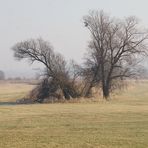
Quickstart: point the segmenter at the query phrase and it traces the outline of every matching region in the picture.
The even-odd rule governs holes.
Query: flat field
[[[8,82],[0,81],[0,101],[1,103],[8,102],[15,102],[16,100],[21,98],[25,96],[34,86],[35,85],[30,85],[26,83],[12,83]]]
[[[148,148],[148,81],[143,81],[131,85],[131,87],[115,96],[114,96],[112,100],[107,102],[105,101],[92,102],[74,103],[39,104],[29,105],[0,105],[0,148]],[[14,101],[18,98],[22,96],[34,86],[28,86],[23,84],[4,84],[0,86],[0,102],[9,102]],[[20,85],[16,87],[15,85]],[[9,87],[5,86],[9,85]]]

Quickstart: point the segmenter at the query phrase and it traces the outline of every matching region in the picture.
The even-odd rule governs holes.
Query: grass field
[[[0,105],[0,148],[148,148],[148,82],[144,81],[141,83],[136,83],[136,85],[131,87],[127,90],[121,93],[112,100],[107,102],[103,101],[92,103],[83,102],[83,103],[44,104],[24,105]],[[16,88],[16,87],[11,85],[9,89],[5,89],[0,86],[0,101],[14,101],[18,97],[24,95],[32,86],[23,85]],[[17,96],[16,94],[20,94]],[[8,96],[5,94],[9,94]]]
[[[23,97],[34,87],[33,85],[29,85],[24,83],[14,83],[4,82],[0,82],[0,102],[14,102],[18,99],[22,98]]]

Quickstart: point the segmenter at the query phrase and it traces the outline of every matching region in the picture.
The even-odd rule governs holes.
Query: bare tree
[[[125,78],[137,75],[138,73],[136,65],[137,66],[138,65],[140,56],[146,54],[147,50],[146,42],[148,38],[148,34],[147,31],[143,30],[140,29],[138,21],[135,17],[129,17],[122,20],[113,18],[106,14],[102,11],[93,11],[84,17],[85,28],[86,26],[90,32],[91,36],[91,40],[89,44],[89,52],[88,50],[89,55],[86,61],[86,68],[87,66],[90,72],[91,69],[91,81],[92,79],[91,84],[93,84],[93,82],[101,83],[104,98],[108,98],[110,94],[110,91],[113,89],[117,82],[117,80],[122,80]],[[98,75],[98,77],[95,76]],[[93,81],[96,80],[98,81]]]
[[[5,78],[5,73],[4,72],[0,70],[0,80],[4,80]]]
[[[62,55],[58,53],[55,53],[52,46],[47,42],[41,39],[41,38],[35,40],[33,39],[17,43],[17,44],[13,46],[14,56],[15,56],[17,60],[28,59],[31,63],[38,62],[42,63],[45,67],[44,76],[45,78],[38,88],[39,92],[38,96],[37,94],[36,96],[39,101],[40,102],[41,102],[46,98],[55,92],[59,89],[61,89],[66,100],[67,99],[78,97],[78,94],[76,90],[74,85],[74,81],[71,77],[69,69],[66,61]]]

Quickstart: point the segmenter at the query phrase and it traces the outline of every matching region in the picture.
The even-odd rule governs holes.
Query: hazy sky
[[[143,25],[148,27],[148,0],[0,0],[0,69],[7,73],[7,76],[10,76],[10,74],[20,76],[30,75],[34,73],[33,69],[38,67],[38,65],[31,66],[25,61],[18,62],[14,60],[13,53],[11,50],[11,48],[14,44],[18,42],[26,39],[42,37],[45,40],[47,40],[54,46],[55,50],[65,55],[66,58],[69,59],[73,58],[78,62],[82,62],[82,58],[85,51],[87,47],[87,42],[89,39],[89,34],[83,24],[82,17],[87,14],[89,10],[96,9],[102,9],[113,16],[119,17],[123,17],[131,15],[134,15],[141,19]]]

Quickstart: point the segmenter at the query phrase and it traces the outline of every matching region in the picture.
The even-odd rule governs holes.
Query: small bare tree
[[[69,69],[66,61],[62,55],[58,53],[55,53],[52,46],[47,42],[41,39],[41,38],[35,40],[33,39],[17,43],[17,44],[13,46],[14,56],[15,56],[17,60],[28,59],[31,63],[38,62],[42,63],[45,67],[44,76],[45,78],[38,88],[39,93],[36,95],[37,99],[40,103],[41,102],[46,98],[53,94],[54,93],[59,89],[61,89],[66,100],[67,99],[78,97],[78,93],[75,88],[75,82],[71,77]]]
[[[4,72],[0,70],[0,80],[5,80],[5,73]]]
[[[137,19],[134,17],[129,17],[122,20],[113,18],[106,14],[102,11],[93,11],[84,17],[85,28],[86,26],[90,32],[91,36],[91,40],[89,44],[89,55],[85,63],[86,67],[91,71],[91,85],[95,82],[99,83],[101,82],[103,93],[104,98],[108,98],[112,89],[112,88],[116,88],[115,86],[117,82],[117,80],[122,80],[125,78],[137,75],[138,72],[136,67],[139,62],[139,60],[140,56],[146,53],[147,49],[146,42],[148,38],[148,34],[147,31],[143,30],[140,29]]]

